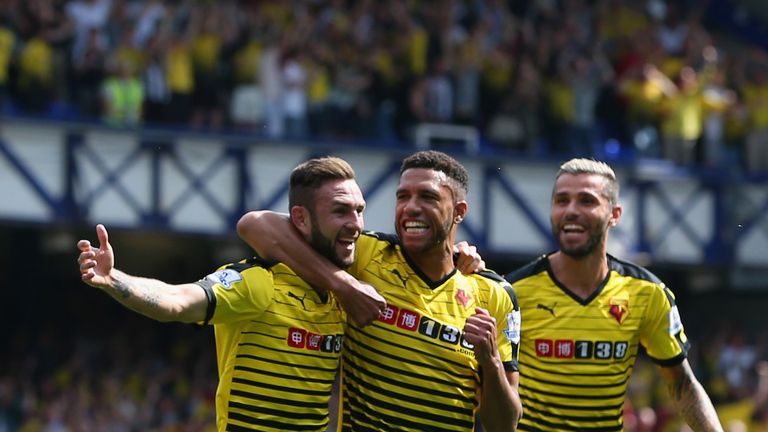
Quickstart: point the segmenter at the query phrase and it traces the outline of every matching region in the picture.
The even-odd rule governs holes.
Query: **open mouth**
[[[419,234],[423,233],[427,231],[429,227],[429,225],[423,222],[417,221],[408,221],[410,222],[405,222],[404,227],[404,231],[409,234]]]

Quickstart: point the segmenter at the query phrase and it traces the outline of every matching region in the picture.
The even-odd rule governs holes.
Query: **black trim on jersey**
[[[587,305],[601,294],[610,279],[611,274],[610,269],[595,291],[586,298],[582,298],[580,297],[557,279],[551,267],[549,260],[547,258],[546,263],[546,270],[553,283],[558,287],[567,295],[573,299],[573,300],[582,305]]]
[[[401,252],[409,266],[414,272],[429,288],[433,290],[439,287],[455,275],[457,271],[456,267],[444,277],[442,279],[435,281],[428,277],[411,258],[410,256],[402,245],[400,245]]]
[[[251,257],[244,260],[226,265],[223,269],[231,269],[237,271],[241,273],[245,270],[254,267],[260,267],[268,269],[280,263],[280,261],[274,260],[269,260],[261,257],[257,255]]]
[[[258,256],[254,256],[239,262],[227,264],[223,268],[224,270],[231,269],[241,273],[245,270],[250,268],[257,267],[270,268],[280,262],[278,261],[264,259]],[[201,279],[195,283],[202,288],[205,293],[208,303],[206,310],[205,318],[202,325],[208,325],[214,314],[217,302],[213,289],[215,282],[207,279]]]
[[[681,345],[682,353],[673,358],[664,360],[658,359],[648,356],[651,361],[656,364],[660,366],[667,367],[672,367],[680,365],[687,357],[687,352],[690,345],[689,343],[681,344],[678,338],[678,341]]]
[[[509,297],[513,304],[515,311],[519,311],[520,307],[519,302],[513,287],[505,278],[492,271],[482,271],[477,273],[478,275],[486,277],[491,279],[500,283]]]
[[[615,257],[610,254],[607,254],[608,263],[609,269],[622,275],[631,277],[635,279],[643,280],[655,283],[661,285],[664,283],[654,274],[645,268],[629,261],[623,260]]]
[[[491,270],[484,270],[482,271],[476,272],[477,275],[485,277],[494,281],[500,284],[509,297],[513,305],[513,311],[520,311],[519,301],[513,288],[505,278]],[[508,362],[503,362],[503,367],[506,372],[519,372],[520,368],[518,356],[515,356],[515,358]],[[509,341],[512,346],[513,353],[519,352],[519,345]]]
[[[452,277],[458,271],[455,267],[449,274],[440,280],[434,281],[427,276],[414,262],[406,251],[397,235],[378,232],[369,231],[362,234],[368,235],[382,241],[386,241],[390,246],[394,247],[399,246],[402,254],[410,267],[419,278],[423,280],[428,287],[433,290],[442,285]]]
[[[379,240],[385,241],[392,246],[400,245],[400,239],[396,234],[392,234],[380,232],[370,231],[363,231],[361,235],[367,235],[375,238]]]
[[[216,284],[212,281],[207,279],[203,279],[195,283],[202,288],[206,296],[208,303],[206,310],[205,318],[202,325],[208,325],[214,314],[217,302],[215,295],[213,292],[213,286]]]
[[[504,277],[509,283],[513,284],[518,281],[527,277],[532,276],[546,270],[549,254],[543,254],[536,259],[515,270],[506,274]]]

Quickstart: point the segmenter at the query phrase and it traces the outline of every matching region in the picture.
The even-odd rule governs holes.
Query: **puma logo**
[[[557,304],[558,303],[555,303],[550,307],[540,303],[538,304],[537,305],[537,309],[548,311],[553,317],[557,317],[554,310]]]
[[[294,293],[289,291],[288,294],[288,296],[297,300],[301,303],[303,309],[306,310],[307,310],[305,304],[305,299],[307,294],[305,292],[304,296],[300,297],[299,297],[295,294]]]
[[[397,269],[392,269],[391,272],[400,279],[403,285],[404,286],[405,286],[407,281],[407,277],[401,275]]]

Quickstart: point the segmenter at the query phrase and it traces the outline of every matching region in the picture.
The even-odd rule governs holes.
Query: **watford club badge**
[[[627,298],[611,298],[610,303],[609,314],[621,325],[629,314],[628,306],[629,302]]]
[[[468,305],[471,300],[471,295],[470,295],[462,289],[458,289],[455,296],[456,300],[466,309]]]

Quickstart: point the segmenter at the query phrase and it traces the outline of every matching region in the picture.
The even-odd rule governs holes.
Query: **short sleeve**
[[[213,304],[213,309],[208,320],[211,324],[229,323],[253,318],[262,314],[273,301],[275,289],[272,274],[269,270],[259,267],[250,267],[245,269],[223,268],[207,276],[197,283],[206,291],[209,298],[209,304]]]
[[[650,358],[655,362],[662,365],[669,366],[678,364],[686,357],[689,346],[689,342],[685,334],[681,318],[673,294],[667,287],[662,285],[654,287],[651,291],[646,316],[646,320],[641,329],[640,341]]]
[[[520,342],[522,327],[520,307],[515,293],[511,285],[505,281],[493,282],[493,291],[488,304],[489,312],[496,320],[498,333],[497,336],[497,345],[501,359],[507,371],[519,371],[519,366],[518,359]]]

